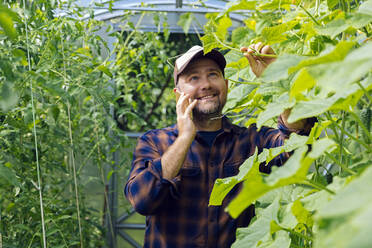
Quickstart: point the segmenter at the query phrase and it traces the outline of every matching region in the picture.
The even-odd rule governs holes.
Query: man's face
[[[179,77],[177,87],[183,92],[190,95],[191,99],[197,99],[198,101],[193,111],[194,117],[201,118],[201,119],[219,116],[222,111],[222,109],[226,102],[227,94],[228,81],[224,79],[223,75],[220,68],[214,60],[207,58],[202,58],[191,62],[183,73]]]

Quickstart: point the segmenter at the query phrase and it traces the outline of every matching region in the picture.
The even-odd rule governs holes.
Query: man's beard
[[[198,104],[194,107],[193,112],[193,118],[199,120],[207,120],[215,118],[220,117],[222,113],[223,104],[221,102],[219,98],[212,107],[206,108],[199,108]]]

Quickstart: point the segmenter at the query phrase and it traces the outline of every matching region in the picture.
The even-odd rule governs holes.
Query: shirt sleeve
[[[263,148],[268,148],[267,149],[284,145],[285,139],[288,139],[291,133],[296,133],[300,135],[309,135],[311,129],[314,125],[317,120],[315,117],[305,119],[303,128],[299,129],[291,129],[286,126],[283,120],[281,114],[278,118],[278,129],[275,129],[266,127],[262,127],[258,134],[259,137],[255,140],[259,141],[256,144],[259,149],[259,152],[261,152]],[[260,164],[260,171],[266,173],[270,173],[272,165],[280,166],[285,163],[291,154],[292,153],[282,153],[267,164]]]
[[[168,180],[162,177],[161,155],[158,151],[150,136],[145,134],[139,140],[134,153],[132,164],[132,168],[130,172],[128,180],[125,186],[124,192],[126,197],[137,212],[143,215],[149,215],[154,214],[166,197],[176,192],[177,187],[174,181]]]

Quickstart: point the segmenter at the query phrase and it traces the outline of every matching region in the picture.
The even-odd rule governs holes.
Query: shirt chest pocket
[[[201,171],[200,167],[194,166],[185,166],[181,168],[180,172],[181,180],[200,176],[201,172]]]

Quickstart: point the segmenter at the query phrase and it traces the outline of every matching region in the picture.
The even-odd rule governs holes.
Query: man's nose
[[[202,80],[201,85],[201,89],[203,90],[210,89],[211,87],[211,83],[212,83],[208,77],[203,77]]]

